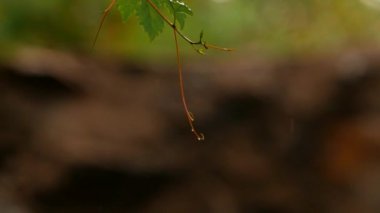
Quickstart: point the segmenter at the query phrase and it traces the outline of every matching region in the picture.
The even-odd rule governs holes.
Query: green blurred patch
[[[243,52],[255,51],[259,54],[279,55],[300,54],[329,51],[344,47],[364,44],[379,45],[380,11],[375,7],[370,7],[371,4],[363,4],[364,0],[287,0],[227,0],[223,1],[209,0],[188,0],[188,5],[194,10],[194,16],[188,19],[184,31],[191,37],[198,38],[200,31],[204,30],[206,40],[219,45],[236,48]],[[36,45],[85,51],[89,51],[102,12],[109,2],[97,0],[53,0],[45,1],[23,0],[2,0],[0,4],[0,44],[3,48],[1,55],[7,55],[12,49],[25,45]],[[166,27],[163,34],[158,37],[154,42],[150,42],[149,38],[139,26],[135,17],[123,24],[115,7],[112,13],[105,23],[96,47],[96,51],[117,54],[124,54],[135,57],[154,58],[171,57],[174,52],[174,45],[171,31]],[[190,47],[183,43],[182,50],[187,54],[196,54]],[[365,0],[369,1],[380,2],[377,0]]]

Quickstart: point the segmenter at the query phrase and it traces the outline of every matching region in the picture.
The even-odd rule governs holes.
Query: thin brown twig
[[[117,0],[111,0],[111,1],[107,8],[105,9],[101,18],[101,20],[98,28],[92,45],[92,48],[93,50],[97,41],[102,27],[106,17],[107,17],[114,5],[115,5],[116,1]]]
[[[207,44],[206,43],[204,44],[205,48],[209,49],[213,49],[218,50],[225,51],[229,52],[227,51],[233,51],[235,50],[231,48],[227,48],[216,46],[217,45]]]

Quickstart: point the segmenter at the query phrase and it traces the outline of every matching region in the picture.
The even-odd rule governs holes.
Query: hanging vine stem
[[[172,23],[151,0],[146,0],[151,6],[162,18],[173,30],[175,40],[178,71],[181,96],[183,105],[191,130],[196,136],[198,141],[201,141],[205,139],[204,134],[197,131],[194,125],[194,116],[189,109],[186,99],[184,88],[183,73],[182,66],[180,58],[179,47],[178,41],[177,34],[193,47],[197,52],[202,54],[201,48],[197,48],[199,45],[206,49],[214,49],[222,51],[233,51],[233,49],[229,48],[220,47],[215,45],[209,44],[203,41],[203,32],[201,33],[199,41],[195,42],[183,34],[176,26],[176,17],[174,12],[174,20]]]
[[[179,45],[177,36],[176,25],[176,21],[177,19],[175,11],[173,14],[174,18],[173,24],[174,26],[173,31],[175,43],[176,50],[177,66],[179,81],[181,99],[185,112],[189,125],[191,128],[191,130],[196,137],[198,141],[202,141],[205,139],[204,134],[197,131],[194,125],[194,123],[195,119],[193,114],[189,109],[186,98],[184,86],[183,73],[182,65],[180,56]],[[174,7],[172,3],[170,1],[170,4],[174,12]]]
[[[177,28],[176,23],[176,16],[174,12],[174,20],[172,23],[169,18],[163,14],[159,8],[150,0],[146,0],[148,3],[158,14],[164,21],[167,24],[173,29],[174,38],[175,42],[176,50],[177,65],[179,81],[180,93],[181,99],[189,125],[193,134],[195,135],[198,141],[203,141],[205,138],[203,133],[197,131],[194,125],[194,121],[195,121],[193,113],[189,109],[186,98],[184,85],[182,64],[181,63],[180,51],[179,50],[178,35],[188,43],[199,53],[203,54],[202,46],[205,50],[209,49],[213,49],[221,51],[233,51],[233,49],[229,48],[220,47],[215,45],[206,43],[203,39],[203,31],[200,36],[199,41],[196,42],[192,40],[185,35]],[[106,9],[105,9],[101,18],[100,24],[98,29],[93,43],[93,48],[97,40],[105,19],[108,15],[115,4],[117,0],[111,0],[111,2]],[[197,47],[201,46],[201,48]]]
[[[198,141],[202,141],[205,139],[204,134],[197,131],[194,125],[194,116],[189,109],[186,99],[184,88],[183,73],[181,61],[180,57],[178,40],[177,35],[177,33],[174,29],[173,31],[175,42],[176,50],[177,64],[179,81],[181,97],[182,102],[185,112],[189,125],[191,128],[191,130],[197,138]]]

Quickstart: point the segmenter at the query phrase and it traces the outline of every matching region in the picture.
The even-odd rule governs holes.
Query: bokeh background
[[[102,12],[109,2],[97,0],[57,0],[43,1],[21,0],[0,0],[0,212],[8,213],[95,212],[115,213],[128,212],[213,212],[217,213],[264,212],[347,212],[376,213],[380,211],[380,0],[187,0],[195,15],[188,19],[184,32],[195,39],[203,29],[206,41],[236,49],[231,53],[210,51],[204,56],[197,54],[186,42],[181,42],[187,96],[192,111],[196,116],[196,124],[206,137],[205,142],[198,142],[190,132],[180,101],[172,33],[168,27],[155,41],[151,42],[134,16],[124,24],[115,8],[106,21],[94,50],[91,47]]]

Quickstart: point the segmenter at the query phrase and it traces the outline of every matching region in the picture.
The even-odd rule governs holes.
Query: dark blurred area
[[[16,1],[4,0],[0,5],[0,44],[4,46],[0,56],[0,213],[56,213],[186,212],[244,213],[295,212],[380,213],[380,50],[376,36],[380,22],[380,2],[375,0],[322,1],[258,1],[234,0],[188,1],[196,12],[195,25],[189,24],[190,32],[200,26],[208,26],[210,38],[221,43],[236,44],[238,50],[230,54],[210,52],[208,56],[199,57],[184,47],[184,64],[186,91],[191,109],[196,117],[196,125],[206,136],[205,142],[198,142],[190,132],[180,100],[173,42],[169,34],[164,34],[151,44],[133,19],[124,26],[115,14],[108,19],[94,53],[89,51],[92,39],[91,29],[96,30],[97,18],[107,3],[99,1],[88,7],[90,1],[56,1],[37,3],[27,11],[26,5],[32,5],[31,0]],[[45,20],[53,14],[63,14],[48,20],[53,25],[46,25]],[[226,23],[226,33],[220,33],[218,25]],[[84,8],[90,12],[78,18]]]

